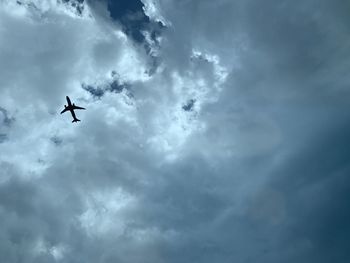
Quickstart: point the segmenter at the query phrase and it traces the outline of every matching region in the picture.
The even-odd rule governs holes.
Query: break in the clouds
[[[350,137],[349,74],[350,44],[348,11],[350,7],[347,1],[308,0],[301,2],[269,0],[265,1],[241,0],[196,1],[148,0],[137,1],[27,0],[1,0],[0,5],[0,247],[1,262],[126,262],[267,262],[271,263],[306,262],[346,262],[350,261],[349,244]],[[77,113],[82,122],[72,124],[70,114],[60,114],[67,94],[78,105],[88,109]]]

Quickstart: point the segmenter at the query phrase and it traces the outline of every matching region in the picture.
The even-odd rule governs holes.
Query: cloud
[[[118,8],[110,1],[3,1],[0,5],[0,143],[1,150],[0,161],[0,253],[6,262],[291,262],[336,262],[348,260],[347,244],[349,212],[347,208],[349,160],[348,146],[349,120],[347,63],[348,53],[346,1],[307,1],[300,4],[270,0],[263,3],[252,1],[136,1],[121,3]],[[66,95],[88,110],[76,112],[81,122],[72,126],[70,114],[59,115]]]

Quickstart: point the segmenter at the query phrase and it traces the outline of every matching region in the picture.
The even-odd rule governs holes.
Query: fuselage
[[[70,100],[68,96],[66,96],[67,104],[68,102],[68,107],[72,105]]]

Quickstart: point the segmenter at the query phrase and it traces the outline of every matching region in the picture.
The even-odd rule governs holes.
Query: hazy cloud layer
[[[0,4],[0,159],[0,255],[4,262],[225,262],[346,262],[350,260],[348,245],[350,211],[347,204],[350,187],[350,120],[348,63],[349,59],[349,22],[347,1],[323,1],[309,0],[298,3],[287,1],[217,1],[157,0],[130,1],[117,5],[112,1],[82,1],[2,0]],[[71,116],[67,113],[60,115],[67,96],[88,110],[76,112],[81,123],[71,123]]]

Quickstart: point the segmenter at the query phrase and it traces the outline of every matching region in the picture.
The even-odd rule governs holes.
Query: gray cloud
[[[109,17],[107,3],[77,2],[84,7],[80,15],[69,3],[47,3],[25,0],[16,9],[11,1],[0,3],[0,85],[1,89],[0,166],[0,253],[6,262],[280,262],[347,262],[350,256],[347,248],[349,211],[347,207],[349,162],[349,120],[347,63],[348,53],[346,1],[308,1],[298,4],[285,1],[170,1],[143,1],[145,14],[151,22],[161,21],[168,26],[158,36],[157,43],[144,39],[154,54],[135,44],[132,36],[124,33],[122,26]],[[69,115],[59,115],[66,94],[78,104],[88,109],[79,113],[83,122],[71,125]],[[159,59],[156,67],[152,63],[155,56]],[[28,7],[35,3],[36,9]]]

